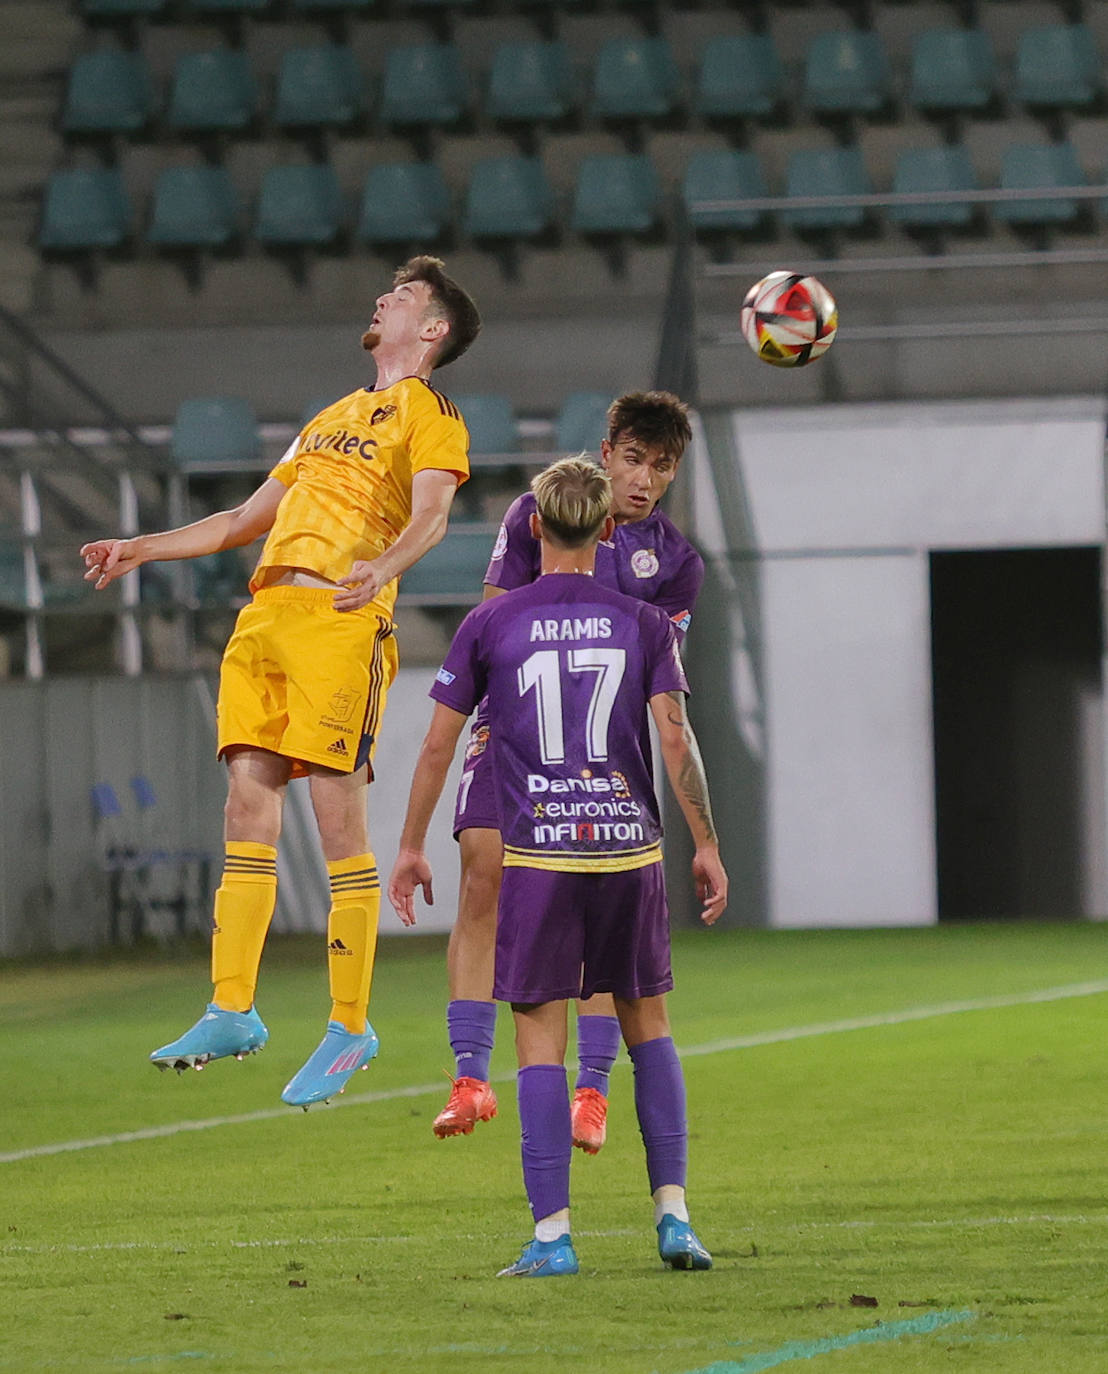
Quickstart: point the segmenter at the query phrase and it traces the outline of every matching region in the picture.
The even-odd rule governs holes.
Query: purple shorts
[[[658,995],[672,989],[669,921],[662,862],[632,870],[598,874],[567,873],[511,866],[504,868],[499,900],[493,997],[500,1001],[537,1004],[607,992],[629,999]]]
[[[477,828],[501,829],[495,796],[491,755],[488,750],[489,725],[479,720],[473,727],[467,744],[463,769],[456,800],[453,832],[455,839],[463,829]]]

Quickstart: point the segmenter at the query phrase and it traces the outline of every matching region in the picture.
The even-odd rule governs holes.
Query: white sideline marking
[[[682,1059],[867,1029],[873,1029],[960,1014],[1081,998],[1108,992],[1108,979],[1011,994],[957,1001],[802,1026],[783,1028],[715,1041],[678,1050]],[[0,1154],[0,1165],[28,1159],[159,1138],[220,1127],[290,1117],[296,1109],[282,1107],[205,1119],[180,1121],[111,1135],[46,1144]],[[354,1106],[421,1096],[442,1091],[441,1082],[335,1098],[331,1107]],[[495,1082],[513,1081],[515,1074],[496,1077]]]

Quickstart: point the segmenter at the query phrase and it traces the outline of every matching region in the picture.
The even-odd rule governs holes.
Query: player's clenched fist
[[[138,567],[142,563],[137,540],[115,539],[96,540],[83,546],[80,551],[87,569],[84,580],[93,582],[96,590],[103,589],[113,581]]]

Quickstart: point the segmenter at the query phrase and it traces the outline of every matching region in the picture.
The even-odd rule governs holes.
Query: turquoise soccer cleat
[[[578,1274],[579,1265],[569,1234],[564,1234],[555,1241],[544,1242],[534,1239],[527,1243],[517,1261],[512,1265],[500,1271],[497,1277],[547,1277]]]
[[[179,1073],[190,1067],[200,1070],[210,1061],[231,1056],[241,1060],[263,1048],[268,1039],[269,1032],[254,1007],[246,1012],[223,1010],[213,1003],[208,1005],[203,1016],[178,1039],[154,1051],[148,1058],[161,1071],[174,1067]]]
[[[343,1092],[354,1071],[365,1068],[376,1055],[379,1047],[378,1037],[368,1022],[364,1034],[349,1032],[341,1023],[329,1020],[323,1040],[282,1092],[281,1097],[288,1104],[305,1108]]]
[[[671,1214],[665,1214],[657,1225],[659,1254],[666,1265],[675,1269],[688,1270],[706,1270],[712,1268],[712,1257],[699,1240],[689,1223],[681,1221]]]

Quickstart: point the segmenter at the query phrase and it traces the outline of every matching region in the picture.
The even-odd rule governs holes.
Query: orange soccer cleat
[[[496,1095],[487,1081],[464,1076],[453,1080],[453,1087],[446,1105],[433,1122],[433,1131],[437,1138],[471,1134],[477,1121],[487,1122],[498,1115]]]
[[[597,1154],[606,1141],[606,1120],[608,1104],[605,1096],[593,1087],[576,1088],[572,1104],[571,1115],[573,1145],[589,1154]]]

